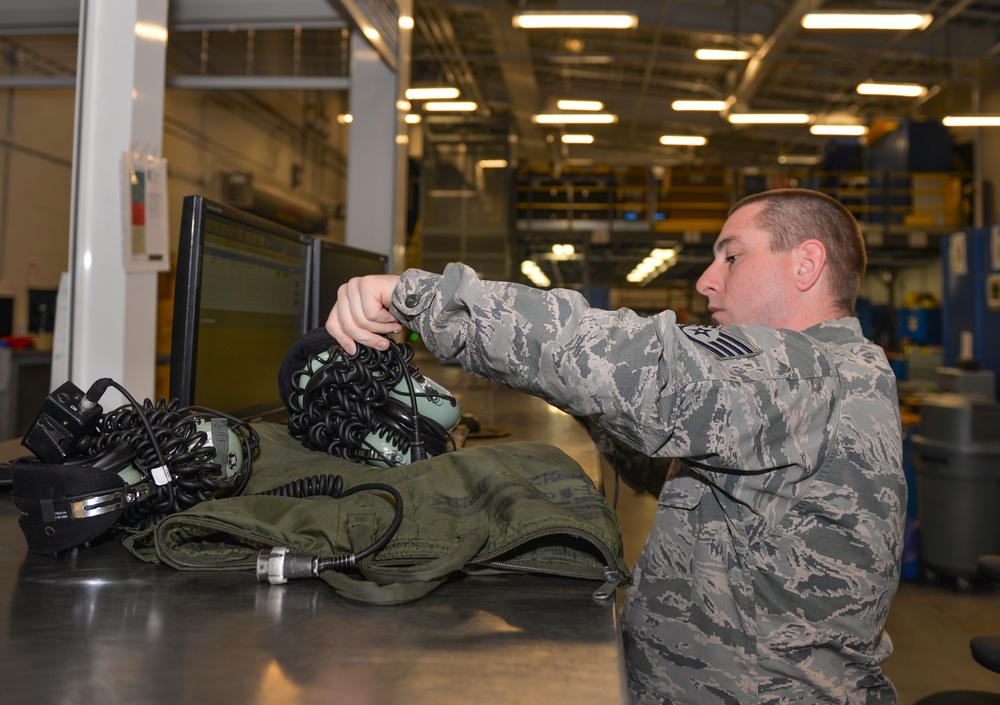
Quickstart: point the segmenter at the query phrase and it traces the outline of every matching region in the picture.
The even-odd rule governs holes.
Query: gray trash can
[[[926,398],[922,405],[919,432],[913,438],[913,462],[916,473],[921,562],[931,572],[953,577],[968,578],[977,573],[977,559],[982,554],[1000,554],[1000,405],[986,400],[959,394],[941,394]]]

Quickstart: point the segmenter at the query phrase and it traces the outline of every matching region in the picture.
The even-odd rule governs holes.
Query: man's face
[[[770,248],[770,234],[756,227],[753,221],[762,204],[756,203],[745,206],[733,214],[726,222],[715,244],[713,261],[697,282],[696,290],[708,298],[708,307],[716,324],[741,324],[760,325],[775,328],[785,327],[794,291],[794,252],[772,252]]]

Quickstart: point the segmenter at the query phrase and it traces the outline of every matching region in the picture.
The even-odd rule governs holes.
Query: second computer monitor
[[[339,287],[353,277],[372,274],[385,274],[387,269],[388,256],[348,246],[318,240],[314,243],[313,264],[313,278],[312,327],[323,326],[337,297]]]

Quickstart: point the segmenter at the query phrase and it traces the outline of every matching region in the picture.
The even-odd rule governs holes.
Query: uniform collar
[[[843,318],[832,319],[813,326],[802,332],[822,342],[841,343],[864,340],[864,336],[858,319],[854,317],[847,317]]]

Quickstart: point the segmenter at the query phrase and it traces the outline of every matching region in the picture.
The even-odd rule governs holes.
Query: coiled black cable
[[[353,356],[337,345],[321,353],[310,356],[303,368],[292,374],[292,390],[285,401],[289,411],[288,430],[304,447],[355,462],[364,462],[374,454],[389,466],[397,464],[366,442],[367,435],[374,432],[390,438],[415,461],[426,456],[416,398],[429,396],[422,389],[418,392],[412,377],[420,373],[410,364],[415,353],[412,344],[391,342],[386,351],[359,345]],[[410,425],[405,433],[399,430],[383,412],[390,403],[402,404],[402,400],[391,398],[390,393],[401,380],[405,380],[410,406]],[[454,397],[444,397],[455,403]]]
[[[272,489],[256,493],[256,495],[290,497],[300,498],[323,495],[339,499],[364,491],[384,492],[393,496],[394,506],[394,518],[384,533],[368,547],[356,553],[351,553],[333,557],[307,556],[308,574],[314,577],[325,570],[343,570],[354,566],[364,558],[377,552],[384,548],[396,533],[401,525],[403,516],[403,501],[400,493],[392,486],[381,483],[366,483],[344,490],[342,476],[327,474],[301,478]],[[261,553],[266,566],[271,556],[271,551],[266,549]]]
[[[405,379],[407,383],[407,392],[410,400],[411,408],[413,411],[412,436],[409,450],[411,455],[411,460],[422,460],[426,458],[426,454],[421,434],[419,414],[417,414],[417,405],[416,394],[412,378],[408,374]],[[399,361],[400,366],[405,366],[409,359],[404,362],[398,346],[390,345],[390,349],[395,353]],[[410,358],[412,358],[412,346],[410,346],[411,352]]]
[[[315,475],[298,479],[272,489],[255,493],[255,495],[274,496],[301,498],[313,496],[329,496],[335,498],[341,497],[344,483],[342,476],[331,474]]]
[[[149,477],[155,468],[162,468],[170,477],[165,484],[147,483],[150,491],[147,499],[125,509],[118,526],[125,531],[138,531],[153,525],[166,516],[183,510],[207,500],[241,494],[251,474],[252,456],[259,443],[259,436],[249,424],[220,412],[196,406],[182,407],[177,400],[167,401],[160,397],[155,403],[147,399],[140,405],[123,387],[108,379],[107,386],[113,386],[124,394],[130,403],[108,412],[102,416],[93,434],[81,440],[76,451],[86,457],[97,458],[125,442],[136,454],[135,467],[145,477]],[[235,433],[242,447],[244,464],[230,477],[222,466],[229,458],[219,459],[208,433],[198,429],[199,423],[210,422],[214,418],[225,418],[227,428]]]
[[[403,514],[403,502],[400,493],[392,486],[380,483],[368,483],[355,486],[343,492],[340,496],[342,498],[363,491],[387,492],[393,497],[395,504],[395,513],[391,524],[381,536],[367,548],[353,555],[352,563],[356,563],[366,557],[375,553],[384,548],[395,534],[401,525]],[[332,562],[337,559],[330,559],[331,563],[324,566],[323,559],[320,559],[319,571],[340,568]]]
[[[262,549],[257,556],[257,580],[274,584],[281,584],[292,578],[318,577],[320,573],[329,570],[346,570],[354,567],[361,561],[384,548],[396,533],[403,522],[403,498],[393,486],[377,483],[356,486],[344,491],[339,497],[346,497],[355,493],[369,491],[390,493],[396,505],[396,510],[390,525],[370,546],[356,553],[347,553],[331,557],[323,557],[310,554],[280,546]]]

